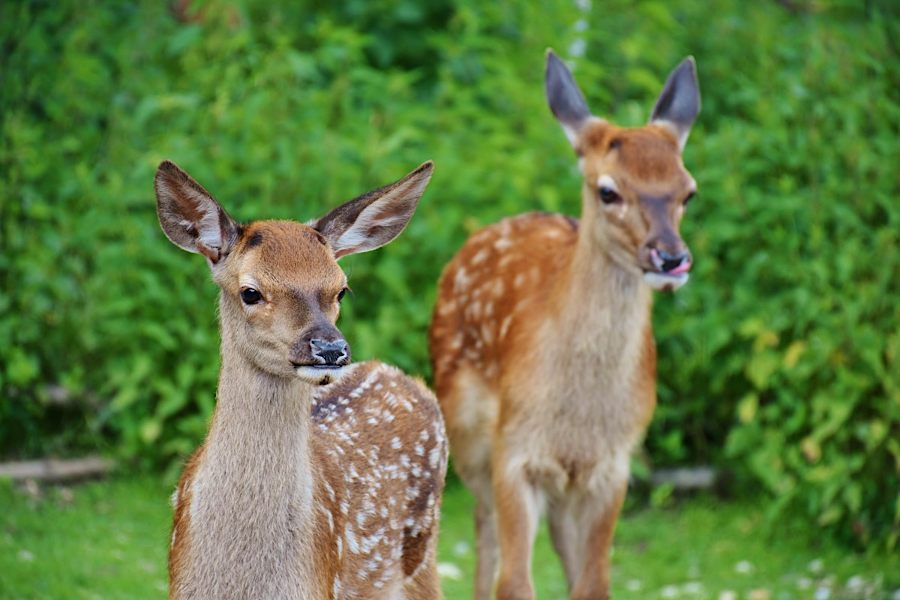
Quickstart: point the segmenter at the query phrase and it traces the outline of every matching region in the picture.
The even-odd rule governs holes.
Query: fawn
[[[447,445],[443,420],[434,396],[421,382],[379,362],[350,363],[350,349],[335,324],[348,280],[336,262],[340,257],[377,248],[393,240],[406,226],[434,170],[429,161],[399,181],[359,197],[306,224],[290,221],[263,221],[241,224],[233,220],[207,191],[172,162],[164,161],[157,170],[155,184],[159,221],[166,236],[179,247],[204,256],[220,289],[221,365],[216,406],[206,439],[187,464],[173,497],[174,521],[169,559],[170,598],[349,599],[432,599],[441,597],[435,559],[440,502],[447,461]]]
[[[631,451],[640,440],[655,408],[656,351],[651,328],[651,289],[674,290],[686,282],[692,259],[677,229],[697,185],[682,164],[681,153],[701,103],[693,58],[688,58],[671,73],[645,127],[623,129],[592,115],[569,70],[551,50],[547,52],[546,89],[549,105],[574,148],[583,178],[581,219],[535,212],[513,217],[475,232],[442,272],[429,338],[435,387],[444,414],[457,472],[478,499],[475,512],[478,560],[475,599],[489,598],[499,557],[496,594],[500,600],[534,598],[530,575],[531,554],[541,506],[545,503],[553,545],[563,563],[572,599],[609,598],[609,554],[613,532],[626,492]]]

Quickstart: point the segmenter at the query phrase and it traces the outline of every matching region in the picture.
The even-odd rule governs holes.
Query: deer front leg
[[[476,542],[477,556],[477,565],[474,595],[474,600],[489,600],[491,595],[496,574],[496,568],[498,553],[498,546],[494,506],[492,501],[486,502],[479,497],[475,509]]]
[[[579,520],[584,537],[583,552],[584,559],[580,576],[571,594],[572,600],[609,600],[610,596],[609,588],[610,584],[610,554],[615,526],[627,493],[627,478],[615,483],[615,489],[602,494],[583,503]]]
[[[583,536],[579,535],[578,526],[574,517],[572,503],[562,498],[552,498],[547,509],[547,516],[551,540],[554,548],[563,566],[566,576],[569,592],[571,593],[581,572],[581,564],[582,543]]]
[[[510,468],[504,460],[496,461],[493,480],[500,553],[500,568],[496,596],[497,600],[533,600],[534,592],[530,577],[532,552],[539,516],[537,490],[527,479],[523,468]]]

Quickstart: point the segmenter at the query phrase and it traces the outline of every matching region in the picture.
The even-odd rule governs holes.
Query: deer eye
[[[688,206],[687,205],[696,195],[696,193],[697,192],[693,191],[688,194],[683,203],[684,206]]]
[[[606,187],[600,187],[598,191],[598,195],[602,203],[607,204],[607,205],[615,203],[621,200],[621,196],[617,192],[610,188]]]
[[[347,291],[347,288],[344,288],[338,293],[337,298],[338,303],[340,303],[344,297]]]
[[[262,299],[260,292],[254,288],[247,287],[241,290],[240,295],[243,302],[248,305],[258,304]]]

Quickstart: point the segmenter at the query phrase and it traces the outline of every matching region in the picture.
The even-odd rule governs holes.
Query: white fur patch
[[[665,275],[660,273],[644,272],[644,279],[648,284],[652,288],[659,291],[673,291],[683,286],[688,280],[689,276],[688,272],[677,275]]]
[[[603,188],[608,188],[616,192],[616,193],[620,193],[618,186],[614,179],[608,174],[603,174],[598,177],[597,186],[598,189]]]

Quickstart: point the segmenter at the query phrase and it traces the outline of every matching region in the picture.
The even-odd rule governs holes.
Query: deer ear
[[[694,58],[689,56],[670,74],[660,95],[653,108],[650,119],[650,123],[657,123],[667,127],[675,133],[680,148],[683,149],[688,137],[692,125],[700,111],[700,94],[695,62]]]
[[[545,86],[547,99],[551,110],[558,120],[571,144],[575,147],[578,133],[587,121],[592,117],[584,97],[570,71],[563,62],[552,50],[548,48],[545,76]]]
[[[430,180],[433,170],[433,163],[429,160],[397,182],[362,195],[334,209],[323,217],[306,223],[325,236],[329,241],[337,258],[351,254],[369,251],[385,245],[397,237],[407,225],[413,214],[420,198]]]
[[[212,267],[226,257],[236,244],[241,226],[231,218],[214,198],[198,183],[185,172],[172,162],[167,160],[162,162],[157,169],[154,184],[156,194],[158,217],[162,228],[167,237],[176,245],[187,251],[204,255]]]

